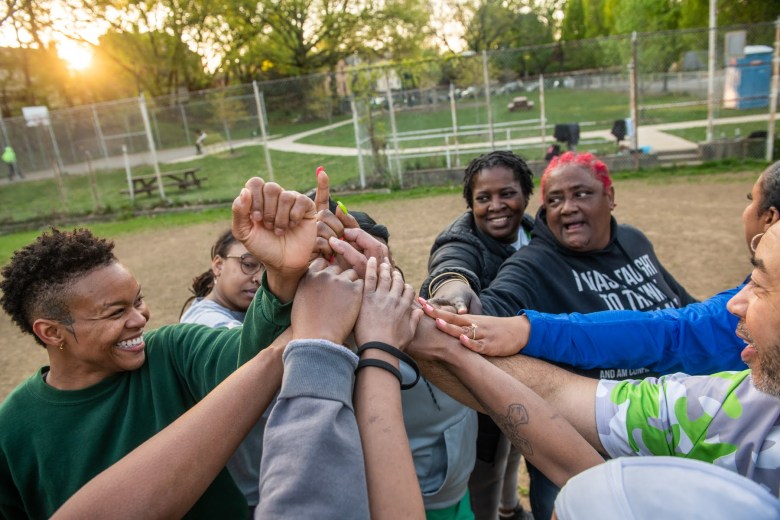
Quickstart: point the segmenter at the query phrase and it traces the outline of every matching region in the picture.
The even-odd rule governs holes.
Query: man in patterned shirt
[[[538,427],[558,419],[557,414],[545,415],[542,408],[534,407],[535,392],[544,398],[599,452],[610,457],[638,455],[669,455],[706,461],[736,472],[757,482],[777,497],[780,492],[780,226],[772,225],[761,239],[753,258],[751,280],[728,304],[729,311],[739,318],[736,334],[747,343],[740,356],[751,369],[740,372],[724,372],[708,376],[671,375],[634,381],[593,380],[578,376],[542,361],[523,356],[485,358],[461,346],[455,338],[437,332],[432,320],[422,320],[417,337],[426,336],[409,349],[422,362],[421,367],[432,382],[466,404],[489,413],[515,444],[532,455],[542,447],[553,469],[565,452],[548,449],[550,444],[563,444],[551,430]],[[426,309],[430,316],[437,311]]]

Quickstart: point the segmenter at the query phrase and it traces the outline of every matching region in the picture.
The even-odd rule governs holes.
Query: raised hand
[[[266,266],[269,288],[284,302],[292,298],[298,281],[308,266],[316,235],[315,209],[314,204],[308,197],[293,191],[285,190],[277,184],[264,182],[262,178],[254,177],[249,180],[234,201],[232,208],[233,222],[232,229],[234,236],[244,244],[248,251]]]
[[[317,187],[314,200],[317,213],[317,237],[314,250],[313,252],[314,256],[322,256],[329,260],[334,254],[329,244],[330,237],[340,238],[343,236],[345,228],[358,228],[359,226],[354,217],[344,212],[339,206],[334,213],[330,211],[330,203],[329,178],[325,171],[318,168],[317,181]],[[347,268],[346,264],[341,267]]]
[[[368,258],[376,258],[379,262],[389,257],[389,251],[386,244],[361,229],[353,229],[349,228],[344,230],[344,241],[333,238],[329,240],[330,245],[339,260],[357,271],[360,277],[364,277],[366,270],[366,265]]]
[[[413,337],[422,313],[420,309],[413,309],[414,290],[411,285],[405,284],[401,273],[393,268],[387,260],[378,264],[376,257],[367,259],[361,309],[355,327],[355,338],[358,345],[373,341],[382,342],[403,350]]]
[[[510,356],[518,353],[528,342],[530,330],[530,324],[526,316],[518,316],[503,318],[480,315],[458,314],[435,308],[427,301],[422,298],[417,298],[427,316],[435,319],[436,328],[459,340],[462,345],[480,354],[494,356]]]
[[[353,329],[360,310],[363,282],[352,269],[342,271],[339,266],[329,264],[323,259],[316,259],[311,264],[306,274],[299,283],[292,309],[292,329],[293,339],[308,339],[319,338],[342,344]]]

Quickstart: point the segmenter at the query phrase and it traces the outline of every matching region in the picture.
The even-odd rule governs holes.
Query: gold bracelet
[[[462,280],[461,280],[457,278],[451,278],[446,280],[445,280],[438,285],[434,290],[433,292],[429,294],[429,299],[431,299],[436,295],[434,294],[445,285],[452,282],[459,282],[464,284],[470,287],[470,285]]]
[[[435,294],[441,287],[450,282],[455,281],[459,281],[465,284],[470,287],[470,284],[467,278],[459,273],[448,272],[446,273],[442,273],[436,276],[429,284],[429,298],[433,298]],[[436,281],[446,276],[448,278],[444,280],[434,287]]]

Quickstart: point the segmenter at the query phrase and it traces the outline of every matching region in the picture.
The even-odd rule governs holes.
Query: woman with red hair
[[[536,216],[530,244],[520,249],[504,262],[494,280],[478,295],[484,314],[503,317],[516,315],[522,308],[551,313],[590,312],[616,309],[651,310],[683,306],[696,301],[666,270],[656,256],[652,244],[642,232],[629,225],[618,225],[612,214],[615,204],[615,191],[606,165],[591,154],[578,154],[567,152],[552,160],[541,178],[542,204]],[[531,506],[535,519],[550,518],[557,488],[529,464],[531,479]],[[653,374],[650,370],[624,367],[603,367],[590,370],[574,370],[584,375],[602,379],[642,378]],[[450,284],[449,300],[461,312],[465,312],[477,295],[465,284]],[[453,288],[461,289],[459,294],[453,297]]]

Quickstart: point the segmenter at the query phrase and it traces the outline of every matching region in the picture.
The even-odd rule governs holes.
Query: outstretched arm
[[[459,339],[464,346],[481,354],[495,356],[510,356],[522,351],[525,355],[567,364],[584,369],[606,366],[623,366],[629,368],[647,367],[662,373],[684,372],[690,374],[709,374],[726,370],[744,370],[746,366],[739,355],[745,343],[735,335],[737,318],[728,312],[725,304],[742,286],[719,293],[704,302],[694,303],[682,308],[651,311],[604,311],[585,314],[550,314],[529,310],[523,315],[504,318],[476,315],[458,315],[424,306],[429,316],[442,319],[439,329]]]
[[[282,351],[292,335],[287,331],[269,347],[241,367],[192,408],[163,430],[91,480],[69,499],[54,515],[54,519],[110,518],[117,519],[157,519],[180,518],[193,506],[224,466],[237,447],[270,403],[282,380]]]
[[[523,450],[525,456],[557,483],[561,483],[571,476],[601,460],[595,450],[603,451],[596,429],[595,412],[595,394],[598,381],[578,376],[544,362],[521,356],[505,358],[485,358],[461,346],[457,340],[437,330],[431,319],[423,318],[417,328],[417,333],[409,351],[418,361],[425,376],[439,388],[466,405],[491,415],[516,446]]]
[[[357,372],[354,403],[365,459],[371,518],[376,520],[425,517],[424,506],[403,419],[399,381],[389,371],[368,365]],[[412,338],[422,312],[411,308],[415,291],[388,262],[377,263],[374,257],[367,260],[364,290],[361,309],[355,328],[355,340],[361,346],[371,342],[380,342],[403,351]],[[362,351],[361,360],[378,360],[399,369],[399,359],[383,350],[372,348]]]
[[[302,279],[293,304],[292,326],[294,339],[284,354],[285,370],[284,381],[277,403],[271,413],[266,427],[260,478],[260,501],[255,512],[255,518],[286,517],[294,518],[309,517],[314,510],[322,518],[364,519],[369,517],[364,467],[357,424],[352,408],[353,373],[357,362],[356,356],[341,345],[352,329],[360,308],[362,282],[352,270],[344,271],[320,258],[313,261],[306,276]]]

